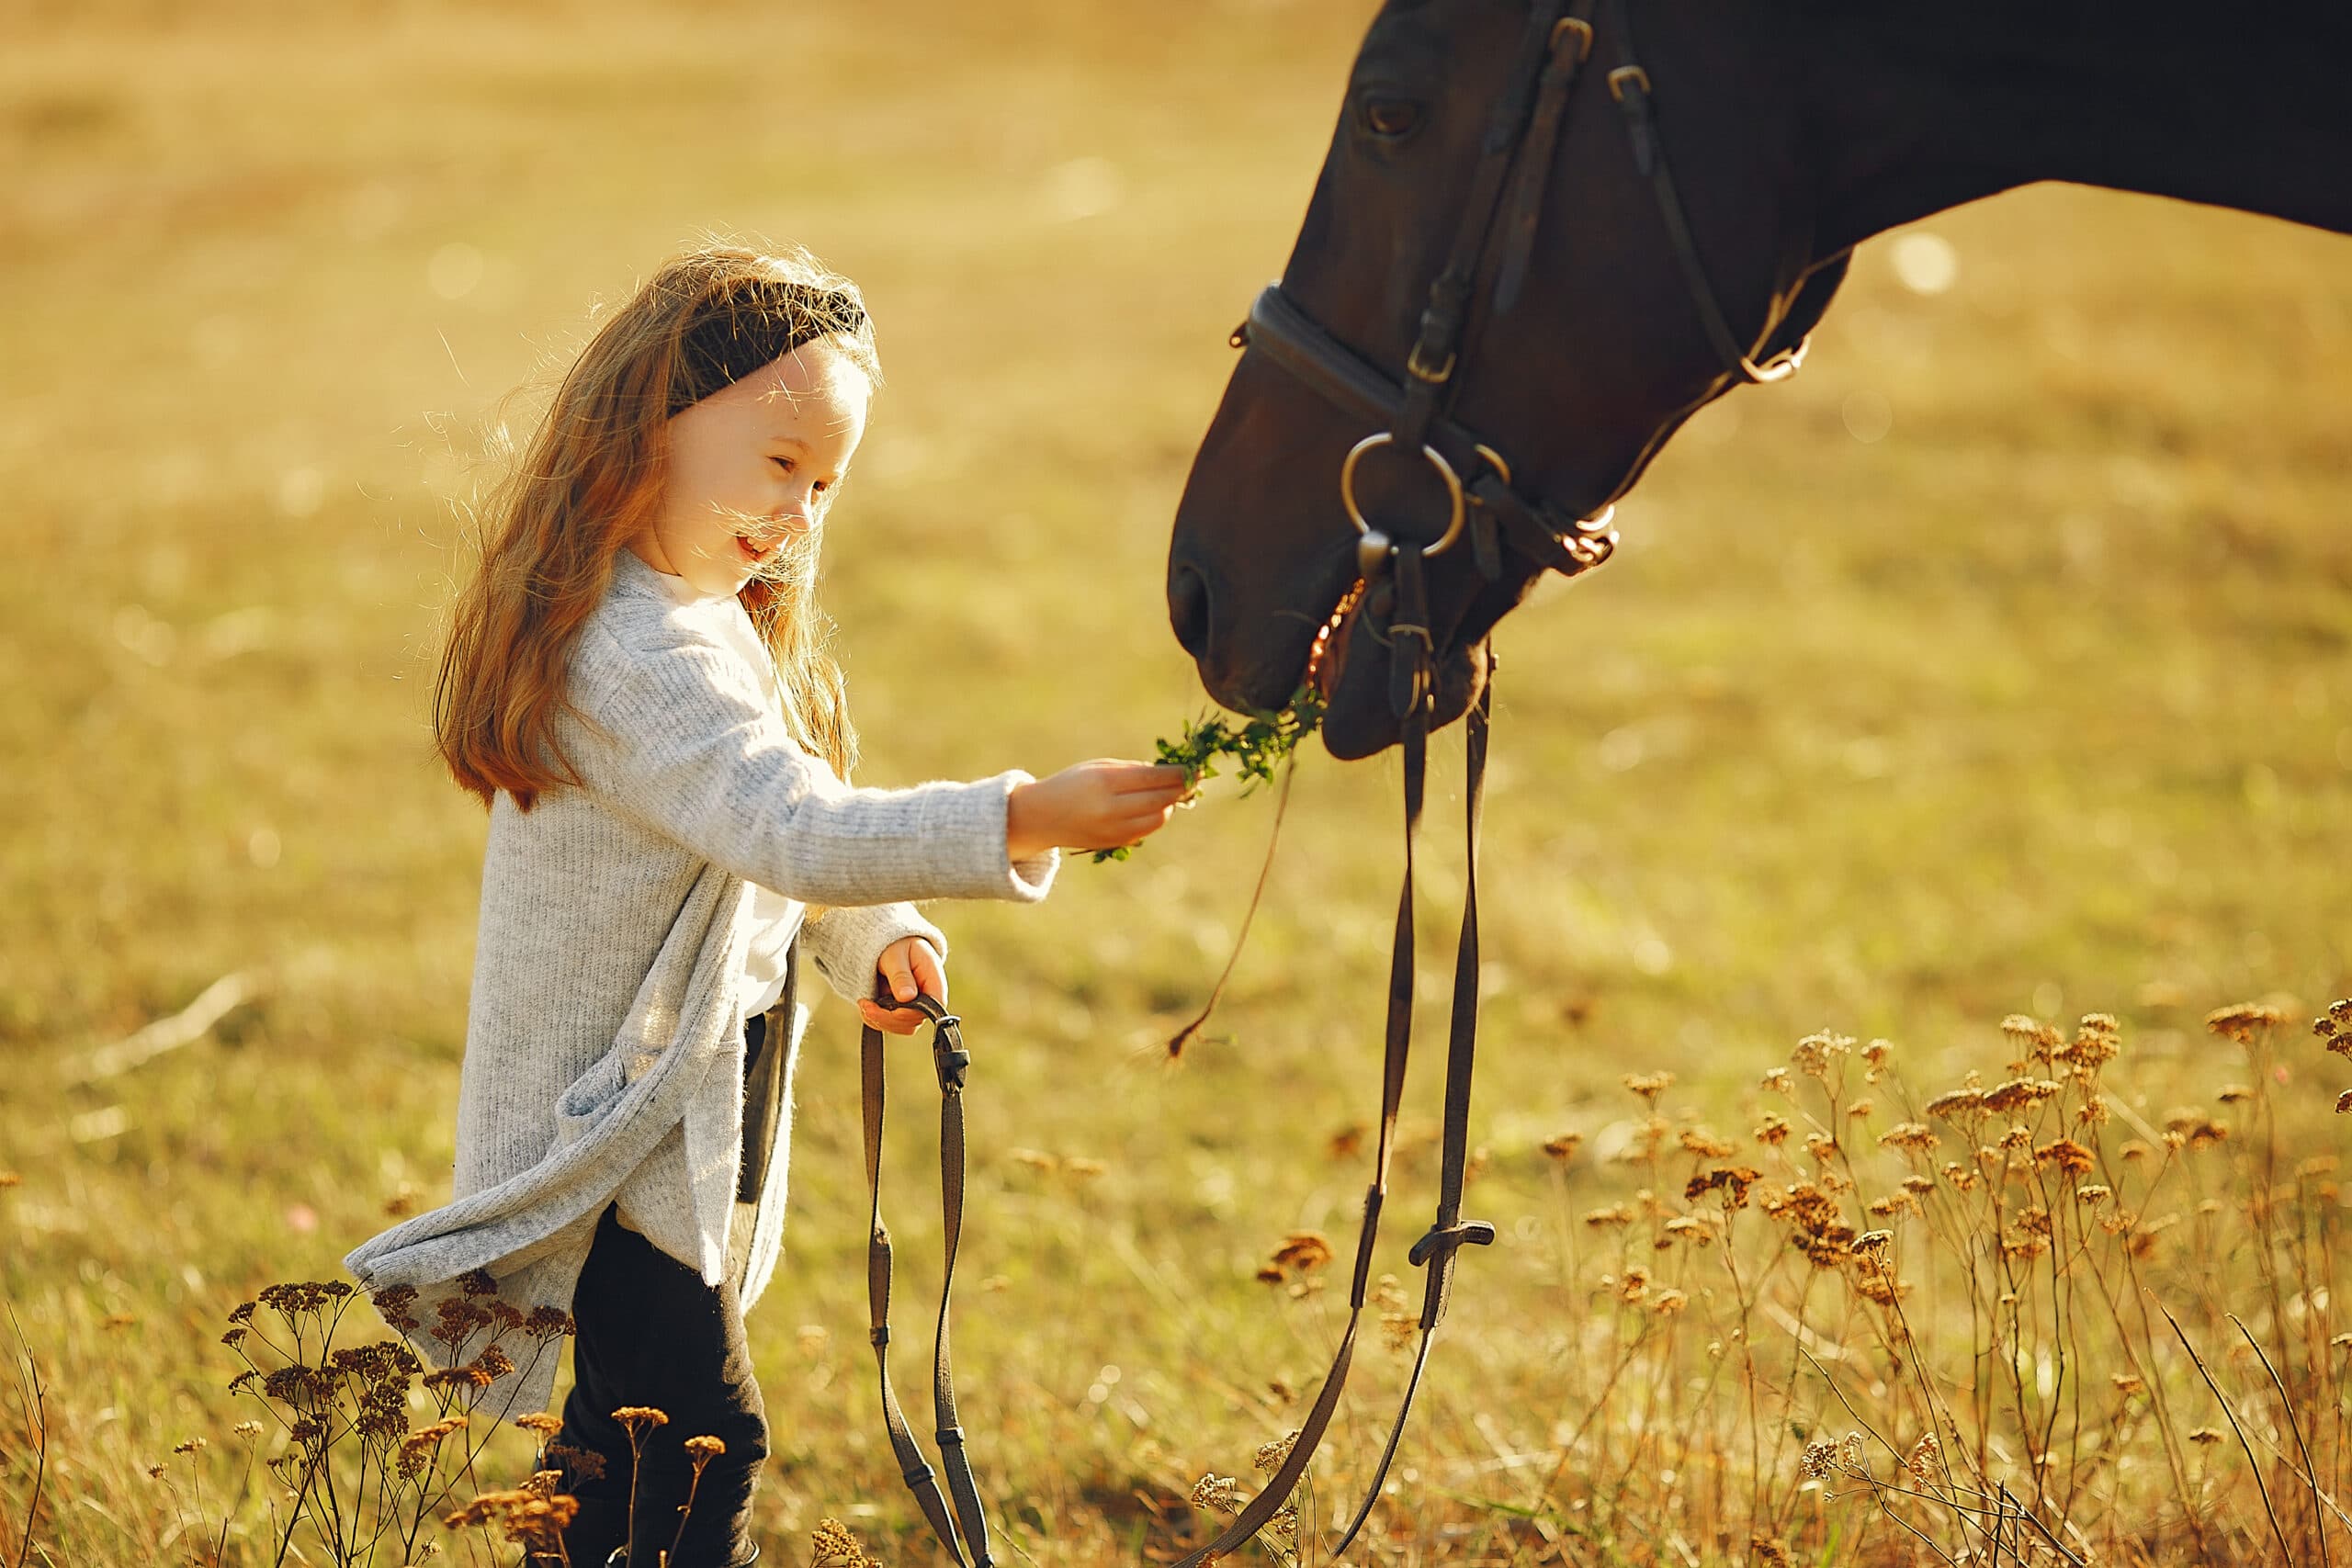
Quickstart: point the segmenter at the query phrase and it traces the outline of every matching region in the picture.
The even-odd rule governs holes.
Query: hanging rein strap
[[[1355,1515],[1329,1551],[1334,1560],[1351,1545],[1377,1506],[1417,1396],[1436,1330],[1450,1303],[1454,1268],[1463,1245],[1491,1245],[1497,1233],[1488,1221],[1462,1221],[1461,1210],[1467,1168],[1470,1095],[1475,1074],[1479,976],[1476,860],[1491,712],[1493,668],[1491,652],[1487,682],[1465,719],[1465,892],[1455,959],[1446,1068],[1440,1176],[1434,1221],[1408,1254],[1410,1264],[1427,1269],[1415,1360],[1383,1450]],[[1411,845],[1423,801],[1432,666],[1425,646],[1410,662],[1419,666],[1413,712],[1405,717],[1408,824],[1407,874],[1400,897],[1404,986],[1398,987],[1392,969],[1390,1035],[1393,1077],[1401,1080],[1410,1021],[1412,958],[1409,908],[1413,897]],[[1396,556],[1397,623],[1427,610],[1418,554],[1407,548]],[[1383,1139],[1394,1138],[1394,1108],[1384,1114]],[[1366,1264],[1358,1258],[1359,1295]],[[1401,1096],[1400,1082],[1383,1094]]]
[[[985,1514],[968,1460],[956,1404],[951,1361],[949,1312],[962,1222],[965,1179],[964,1087],[970,1058],[960,1034],[960,1020],[928,995],[902,1004],[877,991],[883,1005],[920,1009],[933,1024],[933,1059],[941,1091],[940,1151],[944,1253],[933,1362],[934,1413],[940,1459],[954,1515],[894,1393],[888,1372],[889,1308],[892,1286],[892,1244],[880,1212],[880,1161],[885,1117],[884,1036],[870,1025],[863,1031],[861,1048],[865,1162],[872,1205],[868,1269],[870,1318],[886,1427],[904,1479],[933,1531],[960,1568],[989,1568],[993,1562]]]
[[[1381,1110],[1371,1184],[1366,1192],[1350,1289],[1349,1314],[1337,1352],[1287,1456],[1258,1494],[1214,1540],[1188,1554],[1176,1568],[1193,1568],[1239,1549],[1283,1507],[1306,1473],[1335,1412],[1351,1367],[1370,1284],[1372,1261],[1394,1158],[1396,1135],[1409,1056],[1415,977],[1415,851],[1425,798],[1432,666],[1428,637],[1425,571],[1419,549],[1408,547],[1393,556],[1396,604],[1390,628],[1399,676],[1391,694],[1402,705],[1405,799],[1405,866],[1396,918],[1385,1037]],[[1467,1160],[1469,1093],[1475,1056],[1477,989],[1475,864],[1490,706],[1484,693],[1467,717],[1469,886],[1458,953],[1448,1060],[1443,1148],[1435,1222],[1409,1254],[1412,1264],[1429,1268],[1414,1370],[1362,1505],[1329,1555],[1334,1558],[1352,1542],[1376,1505],[1412,1406],[1435,1329],[1450,1297],[1455,1256],[1461,1245],[1490,1243],[1495,1229],[1485,1222],[1461,1222],[1460,1210]]]

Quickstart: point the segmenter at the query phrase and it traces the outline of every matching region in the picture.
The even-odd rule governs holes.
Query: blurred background
[[[1369,5],[1235,0],[1177,6],[503,4],[33,4],[0,24],[0,1292],[52,1381],[52,1475],[89,1561],[137,1561],[169,1531],[139,1472],[179,1438],[231,1420],[218,1319],[266,1280],[331,1277],[348,1246],[445,1195],[484,818],[435,767],[426,719],[439,622],[493,431],[525,428],[592,320],[671,251],[708,233],[807,244],[867,290],[888,379],[829,543],[828,581],[873,784],[1148,752],[1205,705],[1165,625],[1160,574],[1172,505],[1230,364],[1225,334],[1289,251]],[[1693,1104],[1736,1121],[1758,1076],[1816,1027],[1894,1038],[1930,1079],[1979,1062],[2002,1014],[2118,1013],[2145,1060],[2196,1075],[2207,1009],[2250,998],[2315,1009],[2346,989],[2352,778],[2352,250],[2345,239],[2145,198],[2041,187],[1871,243],[1799,378],[1713,408],[1677,441],[1621,514],[1623,551],[1597,579],[1544,590],[1506,624],[1489,807],[1484,1210],[1525,1238],[1548,1202],[1541,1142],[1623,1122],[1620,1072],[1671,1069]],[[1262,1381],[1311,1382],[1336,1320],[1277,1308],[1250,1273],[1288,1228],[1351,1233],[1362,1172],[1329,1145],[1372,1117],[1398,798],[1394,758],[1345,766],[1307,754],[1263,911],[1224,1012],[1175,1068],[1160,1048],[1223,963],[1267,838],[1271,801],[1222,787],[1123,865],[1070,864],[1044,908],[946,907],[953,982],[979,1056],[966,1375],[1040,1542],[1129,1540],[1157,1497],[1263,1441]],[[889,1540],[909,1525],[865,1382],[853,1018],[827,1006],[806,1076],[786,1271],[752,1325],[779,1435],[770,1518],[795,1531],[833,1512]],[[1442,1373],[1455,1392],[1541,1385],[1547,1268],[1540,1247],[1472,1259]],[[141,1066],[93,1075],[93,1055],[229,980],[215,1027]],[[1424,880],[1433,930],[1459,897],[1459,845],[1433,831]],[[1417,1074],[1408,1190],[1428,1179],[1438,1084]],[[1439,1404],[1407,1463],[1465,1441],[1476,1405]],[[920,1147],[898,1197],[903,1256],[927,1256]],[[1459,752],[1442,743],[1436,816],[1459,783]]]

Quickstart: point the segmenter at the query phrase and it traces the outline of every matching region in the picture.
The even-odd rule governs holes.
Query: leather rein
[[[1244,1545],[1288,1503],[1328,1431],[1351,1365],[1389,1178],[1409,1055],[1415,980],[1415,850],[1424,805],[1435,663],[1425,567],[1468,534],[1481,576],[1499,580],[1505,550],[1572,578],[1607,561],[1618,542],[1607,508],[1591,519],[1519,488],[1505,456],[1449,416],[1469,314],[1491,242],[1502,242],[1492,286],[1496,310],[1508,310],[1522,288],[1571,90],[1594,51],[1593,9],[1606,3],[1618,19],[1623,60],[1606,77],[1703,329],[1727,370],[1750,383],[1781,380],[1803,362],[1804,342],[1758,361],[1730,329],[1699,255],[1655,130],[1649,76],[1633,59],[1625,0],[1535,0],[1483,141],[1461,228],[1430,294],[1402,377],[1390,376],[1321,327],[1275,283],[1260,293],[1232,344],[1256,351],[1334,405],[1376,427],[1348,453],[1338,479],[1343,507],[1357,530],[1358,588],[1390,580],[1391,704],[1404,752],[1405,859],[1392,946],[1378,1133],[1351,1281],[1349,1316],[1331,1366],[1282,1464],[1224,1530],[1175,1565],[1197,1568]],[[933,1406],[945,1492],[909,1427],[888,1375],[893,1251],[879,1204],[885,1055],[882,1034],[867,1027],[862,1041],[865,1156],[873,1205],[868,1272],[871,1330],[889,1441],[923,1515],[959,1568],[992,1568],[989,1529],[958,1420],[949,1348],[949,1301],[962,1223],[965,1156],[963,1095],[969,1061],[957,1018],[928,996],[900,1004],[877,992],[885,1005],[920,1007],[931,1021],[941,1099],[940,1148],[945,1255],[933,1358]],[[1335,1560],[1355,1541],[1381,1497],[1451,1295],[1459,1248],[1495,1241],[1492,1224],[1462,1218],[1479,995],[1476,860],[1491,715],[1490,678],[1465,718],[1465,892],[1453,974],[1436,1213],[1408,1258],[1427,1270],[1415,1358],[1396,1417],[1361,1504],[1326,1556]],[[1420,454],[1448,493],[1448,525],[1433,542],[1399,544],[1363,514],[1354,479],[1364,455],[1385,446]]]
[[[880,1206],[881,1152],[885,1118],[885,1040],[870,1024],[861,1033],[861,1069],[865,1166],[871,1199],[868,1269],[870,1340],[875,1351],[886,1427],[904,1480],[934,1533],[959,1568],[992,1568],[988,1522],[968,1458],[956,1400],[949,1332],[950,1303],[963,1219],[966,1155],[963,1096],[971,1056],[961,1040],[961,1021],[934,998],[920,994],[910,1002],[896,1002],[886,984],[876,990],[876,1000],[888,1007],[921,1009],[933,1027],[933,1063],[941,1092],[940,1152],[944,1258],[934,1340],[933,1411],[940,1462],[947,1483],[946,1495],[911,1430],[891,1384],[888,1368],[893,1250]]]

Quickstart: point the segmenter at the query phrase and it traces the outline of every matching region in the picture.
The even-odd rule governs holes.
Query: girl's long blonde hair
[[[546,789],[581,782],[557,739],[570,657],[581,629],[609,587],[615,554],[651,525],[661,496],[669,417],[741,373],[725,355],[744,342],[793,347],[821,338],[834,343],[876,383],[880,378],[871,329],[855,287],[797,251],[779,255],[714,244],[670,260],[604,323],[561,381],[536,434],[487,506],[480,569],[456,599],[435,685],[434,714],[438,750],[458,784],[487,803],[503,789],[526,811]],[[828,650],[832,626],[815,601],[819,543],[815,531],[793,537],[738,596],[773,658],[795,730],[846,782],[857,748],[842,672]]]

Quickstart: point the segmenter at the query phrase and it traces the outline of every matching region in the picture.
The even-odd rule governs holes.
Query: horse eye
[[[1367,96],[1362,105],[1361,115],[1363,125],[1374,136],[1390,141],[1401,141],[1418,129],[1421,121],[1422,105],[1408,99],[1381,96]]]

